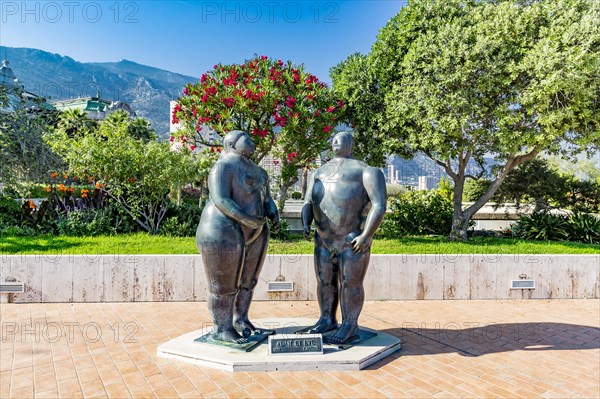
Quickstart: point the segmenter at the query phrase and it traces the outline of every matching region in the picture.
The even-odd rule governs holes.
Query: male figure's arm
[[[373,237],[377,229],[383,220],[386,211],[387,201],[385,178],[381,170],[373,167],[367,167],[363,173],[363,184],[371,203],[371,208],[366,219],[364,228],[361,234],[353,239],[352,244],[354,252],[358,253],[368,251],[371,245]]]
[[[302,217],[303,229],[304,236],[307,240],[310,239],[310,235],[311,225],[314,219],[312,197],[312,192],[314,185],[314,176],[316,175],[316,171],[311,177],[308,184],[307,189],[305,196],[305,203],[303,207],[301,217]]]
[[[276,234],[279,232],[280,226],[280,218],[278,210],[276,205],[271,195],[268,178],[267,175],[267,180],[265,204],[265,210],[267,217],[271,220],[272,224],[272,232]],[[263,171],[266,174],[267,173]]]

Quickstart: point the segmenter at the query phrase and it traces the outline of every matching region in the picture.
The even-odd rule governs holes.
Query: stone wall
[[[507,299],[600,298],[600,255],[468,255],[373,255],[364,284],[367,300],[440,299]],[[0,281],[4,282],[8,276],[26,284],[25,293],[11,294],[10,302],[120,302],[153,301],[206,301],[208,288],[200,255],[27,255],[2,255],[0,259]],[[255,300],[315,300],[316,283],[312,255],[268,255],[255,292]],[[277,280],[294,281],[294,292],[267,292],[267,282]],[[521,277],[535,280],[536,288],[532,290],[510,290],[510,282]]]

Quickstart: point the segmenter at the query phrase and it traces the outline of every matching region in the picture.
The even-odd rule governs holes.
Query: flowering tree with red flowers
[[[309,168],[320,153],[327,149],[342,103],[335,99],[330,89],[313,75],[305,71],[303,67],[262,56],[257,56],[241,64],[223,65],[219,64],[201,76],[200,81],[186,86],[173,111],[173,122],[183,125],[181,137],[172,137],[171,141],[183,141],[197,145],[201,144],[219,148],[221,144],[208,139],[202,134],[204,129],[213,129],[222,137],[232,130],[245,130],[252,136],[256,145],[254,161],[259,162],[269,153],[280,166],[281,174],[277,177],[279,186],[278,201],[281,208],[289,187],[297,181],[299,169]]]

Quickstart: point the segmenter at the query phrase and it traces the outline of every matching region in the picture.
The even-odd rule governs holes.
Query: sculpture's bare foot
[[[359,337],[359,328],[357,323],[342,322],[342,324],[338,330],[332,336],[327,339],[328,343],[337,344],[347,344],[355,340]]]
[[[275,330],[258,328],[253,325],[248,319],[235,319],[234,323],[236,330],[244,332],[244,336],[249,336],[253,334],[263,334],[270,335],[275,334]],[[246,334],[248,330],[251,334]]]
[[[248,342],[247,338],[241,336],[235,329],[231,328],[232,329],[228,329],[221,331],[215,331],[211,333],[212,338],[218,340],[240,344],[246,343]]]
[[[335,319],[327,318],[320,318],[315,325],[301,330],[297,331],[297,333],[302,333],[321,334],[337,329],[337,322]]]

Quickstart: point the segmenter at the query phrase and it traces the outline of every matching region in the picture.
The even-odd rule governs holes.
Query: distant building
[[[104,120],[109,114],[120,110],[124,111],[131,117],[135,117],[135,113],[130,104],[120,101],[112,101],[101,98],[100,94],[98,91],[96,97],[83,97],[75,99],[63,100],[52,102],[55,108],[62,111],[70,109],[79,109],[85,112],[88,117],[93,120],[100,121]]]
[[[431,176],[419,176],[418,185],[418,190],[431,190],[435,188],[437,184],[437,180],[435,177]]]
[[[29,112],[35,113],[54,109],[53,106],[47,102],[44,98],[25,90],[25,86],[19,81],[10,67],[9,66],[9,60],[4,60],[0,69],[0,85],[6,89],[6,93],[8,97],[8,104],[0,107],[0,112],[12,112],[21,107],[27,108]]]
[[[394,164],[390,163],[388,163],[387,168],[387,179],[386,179],[388,184],[399,184],[401,183],[400,176],[400,171],[396,168]]]

